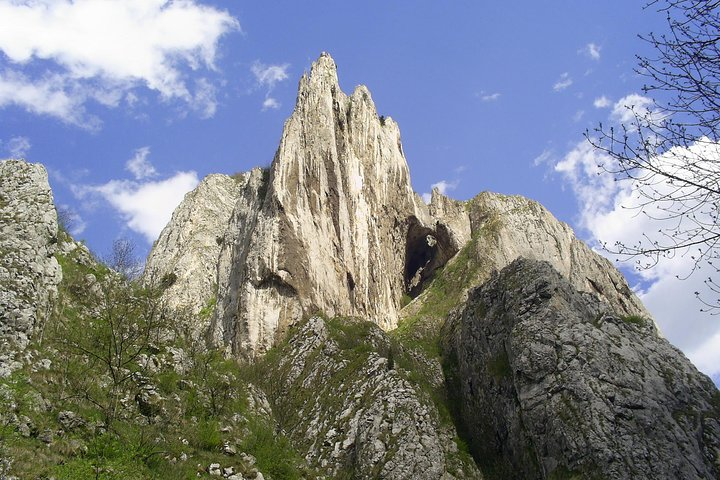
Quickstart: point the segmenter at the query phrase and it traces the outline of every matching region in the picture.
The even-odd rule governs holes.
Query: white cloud
[[[273,89],[277,83],[289,79],[287,71],[289,64],[275,65],[266,65],[256,61],[251,67],[251,70],[255,77],[258,85],[267,87],[269,92]]]
[[[0,73],[0,108],[11,105],[15,105],[23,108],[34,114],[46,115],[58,118],[68,123],[92,130],[99,126],[98,120],[94,117],[87,117],[83,104],[87,95],[70,86],[66,78],[60,75],[48,75],[42,79],[32,80],[17,72],[5,70],[7,71]]]
[[[217,110],[216,87],[205,78],[200,78],[196,84],[196,89],[192,104],[193,109],[198,112],[203,119],[213,118]]]
[[[250,68],[255,77],[258,87],[266,87],[266,95],[262,105],[262,111],[266,111],[270,109],[278,109],[281,105],[277,99],[271,96],[276,84],[289,78],[287,71],[290,64],[285,64],[267,65],[256,61]]]
[[[557,92],[564,90],[573,84],[573,81],[568,72],[564,72],[566,73],[561,74],[560,78],[553,86],[553,90]]]
[[[444,180],[438,182],[431,185],[431,192],[437,189],[439,193],[444,194],[458,187],[459,181],[457,180],[451,182]],[[432,193],[423,193],[422,196],[423,200],[428,204],[430,203],[432,197]]]
[[[10,138],[7,142],[6,140],[5,150],[9,153],[12,158],[25,158],[27,154],[31,147],[31,144],[28,138],[23,136],[18,136]]]
[[[77,211],[76,211],[67,204],[60,204],[58,207],[58,220],[63,223],[63,226],[75,237],[80,235],[85,231],[87,224]]]
[[[169,221],[174,210],[182,200],[185,194],[195,188],[199,182],[196,172],[178,172],[171,177],[164,180],[141,182],[125,180],[112,180],[102,185],[83,187],[80,192],[81,197],[90,194],[101,195],[120,215],[129,228],[141,234],[151,243],[157,239],[161,231]]]
[[[483,91],[484,92],[480,92],[479,96],[482,102],[490,102],[498,100],[501,96],[501,93],[497,92],[491,93],[487,93]]]
[[[545,149],[542,153],[533,159],[533,166],[539,166],[543,164],[546,164],[552,161],[554,156],[554,152],[550,149]]]
[[[214,69],[219,37],[240,26],[228,12],[200,4],[195,0],[129,0],[119,1],[97,0],[36,0],[32,1],[0,0],[0,49],[8,58],[13,68],[0,75],[0,107],[14,103],[34,113],[54,116],[73,124],[83,124],[85,115],[83,107],[89,98],[109,107],[117,106],[127,91],[139,85],[158,92],[163,99],[179,99],[192,104],[194,96],[186,84],[187,70]],[[28,77],[30,71],[42,73]],[[16,95],[8,97],[8,90]]]
[[[157,175],[157,173],[153,165],[147,159],[150,153],[150,147],[147,146],[136,149],[133,157],[126,162],[126,170],[132,173],[136,180],[140,180]]]
[[[611,102],[609,98],[603,95],[603,96],[596,98],[593,103],[594,107],[599,109],[602,108],[606,108],[610,106]]]
[[[585,111],[583,110],[578,110],[573,116],[573,121],[575,122],[579,122],[584,117]]]
[[[602,47],[592,42],[587,44],[583,50],[584,53],[594,60],[599,60],[601,56],[600,52]]]
[[[280,104],[275,98],[271,97],[266,97],[266,98],[263,103],[263,107],[262,110],[265,111],[269,109],[277,109],[281,106]]]
[[[643,185],[626,181],[615,182],[609,174],[598,175],[602,170],[598,165],[613,166],[613,159],[592,147],[588,142],[584,141],[576,145],[555,167],[573,189],[580,205],[580,225],[590,233],[594,246],[600,247],[599,239],[611,247],[617,242],[627,245],[635,245],[642,240],[649,242],[661,238],[660,230],[676,225],[678,220],[669,218],[659,219],[643,214],[638,208],[643,200]],[[677,252],[674,256],[660,259],[659,263],[652,268],[637,272],[646,287],[638,294],[654,316],[665,336],[685,353],[701,370],[710,375],[720,375],[720,322],[715,318],[700,312],[701,306],[693,292],[706,290],[703,281],[707,276],[702,271],[688,277],[694,265],[690,252]],[[695,155],[703,158],[718,159],[707,163],[709,168],[716,168],[720,161],[720,145],[705,142],[701,140],[689,149],[674,149],[662,156],[656,157],[653,161],[675,165],[680,155]],[[673,189],[671,185],[656,184],[652,186],[662,191]],[[624,258],[599,250],[605,255],[615,260]],[[619,267],[630,268],[630,263],[619,262]]]
[[[614,104],[611,114],[611,119],[619,123],[626,124],[635,120],[637,115],[641,117],[645,116],[650,112],[650,108],[653,104],[653,100],[647,97],[633,93],[622,98]]]

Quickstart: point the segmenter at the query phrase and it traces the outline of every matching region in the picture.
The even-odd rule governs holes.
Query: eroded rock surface
[[[34,334],[48,317],[57,294],[57,286],[62,278],[62,273],[54,254],[56,249],[58,230],[57,215],[45,168],[39,164],[32,164],[17,160],[0,161],[0,376],[5,376],[19,366],[16,356],[26,348]]]
[[[163,297],[166,306],[178,310],[186,310],[191,314],[196,316],[213,301],[217,293],[217,274],[218,260],[230,219],[243,187],[247,182],[249,174],[243,174],[233,177],[225,175],[214,174],[206,177],[195,190],[187,194],[182,202],[176,209],[169,224],[163,229],[148,258],[143,276],[145,281],[164,288]],[[206,329],[210,312],[207,312],[204,325],[197,325],[198,329]]]
[[[539,203],[521,196],[509,196],[495,193],[483,192],[468,202],[468,210],[472,233],[478,240],[475,245],[477,261],[491,267],[484,271],[500,270],[519,257],[547,261],[578,290],[595,293],[604,298],[621,314],[651,317],[638,298],[631,291],[624,277],[607,259],[592,251],[585,243],[578,239],[568,225],[558,220]]]
[[[473,452],[484,471],[494,472],[499,478],[542,478],[683,479],[716,478],[720,472],[720,393],[708,378],[698,372],[682,353],[658,336],[653,322],[638,316],[626,316],[595,293],[581,292],[547,262],[519,259],[472,293],[466,305],[448,319],[446,352],[455,366],[451,380]]]
[[[241,355],[254,356],[267,350],[274,342],[278,332],[282,332],[308,312],[321,311],[329,315],[352,315],[369,319],[385,329],[395,328],[403,295],[419,270],[432,261],[433,250],[442,250],[445,260],[455,253],[463,240],[451,239],[452,230],[446,229],[440,233],[425,204],[412,190],[397,124],[389,118],[379,117],[367,88],[360,86],[348,97],[339,88],[335,64],[328,54],[324,54],[313,64],[310,74],[301,78],[295,111],[285,125],[280,145],[266,178],[256,190],[257,198],[246,198],[236,209],[228,231],[236,231],[235,238],[226,237],[224,266],[220,268],[218,313],[213,326],[215,338]],[[428,252],[417,255],[404,247],[410,239]]]
[[[427,395],[395,368],[391,345],[386,335],[373,323],[349,319],[324,320],[316,316],[303,324],[287,343],[261,364],[269,376],[264,382],[274,404],[273,410],[278,420],[308,463],[330,478],[385,479],[426,479],[481,478],[470,457],[459,455],[453,426],[441,424],[438,412]]]

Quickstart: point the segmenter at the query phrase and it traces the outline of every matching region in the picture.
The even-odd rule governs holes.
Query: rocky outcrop
[[[219,280],[219,305],[212,329],[217,342],[231,346],[235,353],[252,356],[263,352],[272,345],[278,332],[283,332],[305,314],[320,311],[330,315],[351,315],[366,318],[388,330],[396,326],[403,294],[454,253],[463,240],[453,241],[447,228],[440,231],[422,201],[412,190],[397,125],[392,119],[378,116],[368,90],[361,85],[348,97],[339,88],[335,64],[328,54],[324,54],[313,64],[310,74],[301,78],[295,110],[285,125],[279,149],[265,179],[258,183],[254,198],[246,198],[237,205],[224,245]]]
[[[270,397],[277,420],[309,464],[323,474],[323,478],[391,479],[428,479],[481,478],[479,472],[470,458],[459,453],[452,424],[443,425],[433,403],[418,385],[408,380],[407,373],[398,369],[393,348],[387,336],[374,324],[360,320],[346,319],[325,320],[315,316],[302,325],[280,348],[259,364],[266,377],[262,379]]]
[[[699,372],[681,353],[658,335],[653,322],[640,316],[628,316],[596,293],[582,292],[548,263],[523,259],[515,261],[472,293],[467,303],[447,320],[445,352],[452,367],[449,381],[474,455],[485,472],[491,472],[498,478],[538,478],[681,479],[718,478],[720,464],[720,394],[710,380]]]
[[[475,259],[487,267],[483,269],[486,273],[502,269],[519,257],[547,261],[578,290],[597,294],[611,304],[619,314],[640,315],[650,318],[649,314],[640,301],[631,291],[624,277],[607,259],[592,251],[585,243],[578,239],[568,225],[558,220],[539,203],[520,196],[509,196],[487,192],[483,192],[468,202],[467,209],[473,237],[479,239],[475,244]],[[486,276],[477,283],[484,282]]]
[[[163,287],[163,299],[167,307],[177,310],[186,310],[191,314],[197,316],[207,305],[212,303],[217,293],[217,270],[218,260],[233,210],[242,190],[248,179],[248,173],[232,176],[214,174],[206,177],[192,192],[188,193],[174,212],[171,220],[161,233],[148,257],[143,277],[145,282]],[[207,328],[207,317],[205,323],[196,328]]]
[[[53,299],[57,297],[57,286],[61,280],[62,273],[54,255],[57,243],[58,227],[56,212],[46,170],[42,165],[16,160],[0,161],[0,376],[5,376],[20,366],[15,356],[25,349],[33,336],[50,314]]]

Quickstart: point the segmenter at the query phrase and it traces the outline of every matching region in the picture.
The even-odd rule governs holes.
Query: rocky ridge
[[[57,295],[57,286],[62,278],[62,272],[54,256],[56,248],[58,231],[57,215],[46,171],[42,165],[13,160],[0,161],[0,377],[6,376],[21,366],[16,357],[26,349],[34,333],[42,328],[50,313]]]
[[[446,322],[446,352],[453,366],[449,389],[454,390],[470,445],[483,470],[501,478],[550,478],[667,479],[716,478],[720,472],[720,391],[676,349],[658,335],[651,320],[638,316],[627,316],[593,294],[581,292],[547,262],[518,259],[471,293],[468,301]]]
[[[301,81],[297,104],[271,167],[233,176],[210,176],[184,200],[154,246],[144,277],[147,289],[108,270],[51,223],[52,197],[44,190],[37,166],[6,161],[0,199],[4,245],[24,244],[28,235],[38,239],[22,269],[4,258],[18,273],[2,299],[23,290],[29,302],[11,305],[13,314],[31,306],[56,304],[47,340],[36,344],[38,359],[0,383],[0,477],[8,470],[76,479],[101,471],[110,478],[216,477],[237,478],[688,478],[711,478],[718,475],[720,398],[716,387],[660,336],[651,318],[619,272],[575,237],[572,230],[531,199],[485,192],[464,203],[434,192],[428,206],[412,191],[397,126],[391,119],[379,117],[365,86],[348,96],[340,91],[334,61],[324,53]],[[97,362],[117,332],[131,348],[110,362]],[[15,336],[14,317],[1,317],[0,327]],[[64,272],[63,281],[52,267],[53,251]],[[60,302],[51,302],[53,282],[59,282]],[[165,452],[148,461],[147,451]],[[1,457],[9,451],[15,463]]]

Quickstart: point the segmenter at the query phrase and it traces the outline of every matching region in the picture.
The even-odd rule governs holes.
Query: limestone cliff
[[[26,348],[33,335],[43,324],[50,314],[52,302],[57,297],[57,286],[61,280],[62,273],[54,256],[57,242],[58,228],[57,215],[45,167],[16,160],[0,161],[0,378],[20,366],[15,357]]]
[[[617,305],[621,312],[648,315],[619,273],[608,262],[578,241],[569,227],[558,221],[538,203],[522,198],[485,193],[468,202],[453,201],[434,190],[429,207],[413,192],[396,122],[378,115],[367,88],[360,86],[348,97],[339,88],[335,63],[324,53],[301,80],[294,114],[286,122],[278,151],[269,169],[239,175],[236,184],[219,188],[219,177],[211,177],[184,201],[150,253],[146,275],[156,284],[175,282],[166,293],[168,306],[193,305],[194,313],[218,300],[211,318],[201,319],[198,328],[209,328],[214,344],[224,346],[239,356],[253,357],[266,351],[287,328],[305,315],[321,312],[331,316],[346,315],[367,318],[387,330],[396,327],[399,319],[414,315],[423,299],[401,312],[404,302],[421,294],[436,271],[473,239],[471,257],[478,266],[475,276],[459,288],[464,291],[520,256],[548,260],[580,290],[591,291]]]
[[[155,244],[147,261],[143,276],[145,282],[164,286],[163,298],[166,306],[176,310],[186,310],[189,314],[197,316],[213,299],[217,292],[217,268],[220,252],[233,209],[248,178],[248,174],[238,175],[234,178],[226,175],[213,174],[205,178],[194,191],[188,193],[175,211],[169,224],[164,228]],[[195,326],[201,330],[207,328],[207,317],[205,323]]]
[[[279,149],[266,177],[258,180],[254,198],[246,197],[237,205],[224,244],[218,283],[218,309],[212,326],[216,341],[231,346],[235,353],[252,356],[273,345],[276,335],[308,313],[320,311],[332,316],[347,315],[364,317],[387,329],[395,327],[408,282],[424,264],[413,264],[405,247],[411,235],[426,243],[437,228],[425,205],[412,190],[397,125],[389,118],[379,118],[367,88],[359,86],[349,97],[340,90],[334,61],[324,53],[301,80],[295,110],[285,125]],[[433,239],[439,249],[452,248],[449,242]],[[446,251],[445,260],[456,251]]]
[[[545,478],[678,479],[717,478],[720,470],[720,394],[709,379],[698,372],[683,354],[657,335],[654,325],[647,318],[626,315],[593,293],[581,292],[547,262],[518,259],[471,293],[468,302],[447,320],[445,350],[452,368],[449,383],[475,457],[484,471],[498,478]]]

